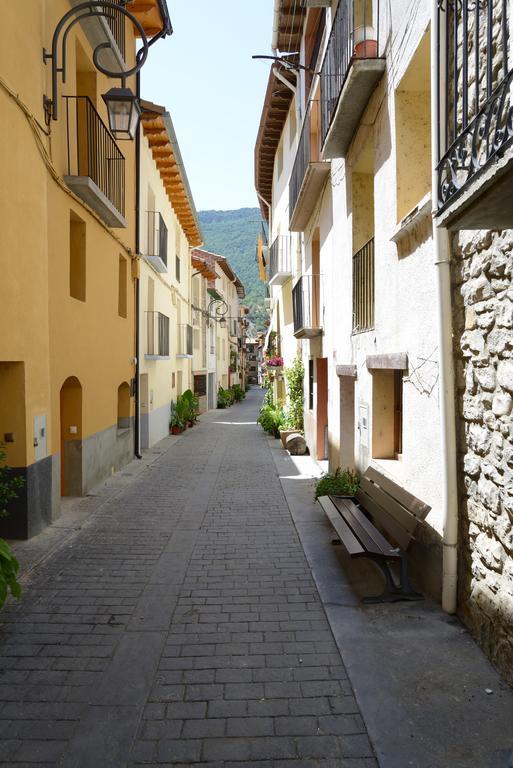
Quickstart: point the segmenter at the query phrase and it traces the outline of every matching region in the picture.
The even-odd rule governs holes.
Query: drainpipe
[[[140,277],[135,277],[135,356],[136,360],[135,371],[135,409],[134,432],[134,454],[137,459],[143,459],[140,450]],[[136,142],[135,153],[136,157],[135,180],[135,246],[136,254],[140,254],[140,169],[141,141],[140,137],[141,129],[139,125],[136,134]],[[140,99],[140,71],[136,76],[136,91],[137,99]]]
[[[276,55],[278,48],[279,23],[281,0],[274,0],[273,26],[271,47],[274,55]]]
[[[433,217],[433,235],[437,285],[438,330],[440,374],[439,385],[441,432],[443,535],[443,565],[442,606],[444,611],[451,614],[457,610],[458,511],[455,385],[452,330],[453,326],[451,292],[451,251],[448,229],[438,226]],[[431,0],[431,73],[432,195],[433,213],[437,211],[438,193],[438,176],[436,166],[440,154],[439,137],[439,127],[446,116],[440,114],[439,94],[445,91],[445,72],[437,69],[439,52],[438,0]]]

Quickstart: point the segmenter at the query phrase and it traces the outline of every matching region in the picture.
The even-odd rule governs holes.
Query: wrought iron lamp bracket
[[[62,83],[66,83],[67,41],[70,31],[76,24],[84,19],[101,16],[107,19],[115,19],[117,14],[122,15],[133,23],[142,41],[142,46],[137,53],[135,66],[119,71],[112,71],[106,68],[100,61],[101,51],[112,46],[110,42],[104,42],[97,45],[93,52],[93,62],[97,70],[108,77],[121,80],[123,85],[127,78],[137,73],[142,67],[146,60],[150,45],[162,36],[162,30],[149,41],[139,20],[122,5],[112,0],[89,0],[89,2],[83,2],[66,12],[57,25],[53,35],[51,53],[43,47],[43,63],[52,62],[52,74],[51,97],[43,96],[43,102],[47,123],[58,118],[58,75],[61,74]]]
[[[222,299],[218,299],[212,298],[208,306],[206,313],[208,319],[217,322],[221,322],[221,320],[226,319],[226,314],[229,308],[227,303]],[[211,311],[215,306],[213,314]]]

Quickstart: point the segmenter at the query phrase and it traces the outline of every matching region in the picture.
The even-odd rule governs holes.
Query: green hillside
[[[222,211],[209,210],[199,212],[199,219],[205,242],[203,248],[226,257],[244,285],[246,290],[246,297],[243,302],[250,307],[250,320],[254,323],[256,331],[263,330],[267,312],[264,307],[264,284],[259,279],[259,271],[255,256],[258,233],[261,229],[261,214],[259,208],[243,208],[238,210]]]

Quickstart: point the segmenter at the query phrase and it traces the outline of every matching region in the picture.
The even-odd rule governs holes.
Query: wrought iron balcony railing
[[[148,234],[147,257],[159,272],[163,272],[167,271],[168,239],[168,231],[162,216],[158,211],[148,211]]]
[[[343,157],[356,128],[370,96],[385,68],[385,61],[379,57],[380,0],[342,0],[338,4],[321,70],[320,82],[321,104],[321,140],[323,147],[323,158]]]
[[[269,280],[269,284],[281,284],[292,275],[292,244],[290,235],[278,235],[275,239],[270,249]]]
[[[155,358],[164,357],[169,357],[169,318],[158,311],[146,311],[147,323],[147,339],[146,356]]]
[[[108,26],[121,55],[124,60],[126,60],[126,48],[125,25],[126,20],[125,16],[120,13],[115,13],[110,16],[105,17]],[[124,5],[125,3],[118,0],[118,4]]]
[[[67,152],[68,174],[65,178],[66,184],[101,216],[110,227],[126,227],[127,223],[124,218],[125,200],[125,159],[118,146],[89,98],[84,96],[66,96]]]
[[[374,264],[374,237],[353,256],[353,334],[374,329],[374,297],[375,293]]]
[[[318,100],[312,100],[309,105],[305,116],[294,164],[289,184],[289,230],[303,232],[317,203],[320,192],[330,171],[330,163],[321,161],[320,152],[320,109]]]
[[[191,324],[180,324],[177,328],[178,337],[177,350],[177,358],[193,358],[193,329]]]
[[[458,204],[465,198],[465,205],[471,203],[481,176],[486,176],[486,187],[494,180],[487,176],[496,169],[501,173],[510,170],[509,181],[504,181],[504,191],[513,186],[513,155],[507,169],[503,157],[513,146],[513,48],[511,27],[513,10],[508,0],[487,0],[481,3],[474,0],[447,0],[439,4],[438,23],[438,73],[440,110],[438,184],[438,210],[441,214],[454,203]],[[513,195],[507,205],[501,190],[494,201],[480,206],[468,219],[459,224],[463,227],[505,228],[513,226]]]
[[[294,335],[299,338],[309,338],[317,336],[322,333],[321,311],[320,298],[320,275],[302,275],[292,290],[293,310]]]

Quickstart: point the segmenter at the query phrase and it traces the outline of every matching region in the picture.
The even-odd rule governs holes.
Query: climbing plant
[[[304,378],[304,365],[299,355],[285,372],[287,384],[288,403],[286,424],[287,428],[303,431],[304,425],[304,392],[303,388]]]
[[[16,579],[19,568],[19,564],[7,542],[0,538],[0,609],[8,597],[9,590],[14,597],[19,598],[21,594],[21,586]],[[9,501],[13,500],[18,497],[18,492],[25,483],[24,479],[20,477],[13,477],[9,468],[5,462],[7,456],[3,444],[0,443],[0,517],[4,517],[8,515],[7,506]]]

